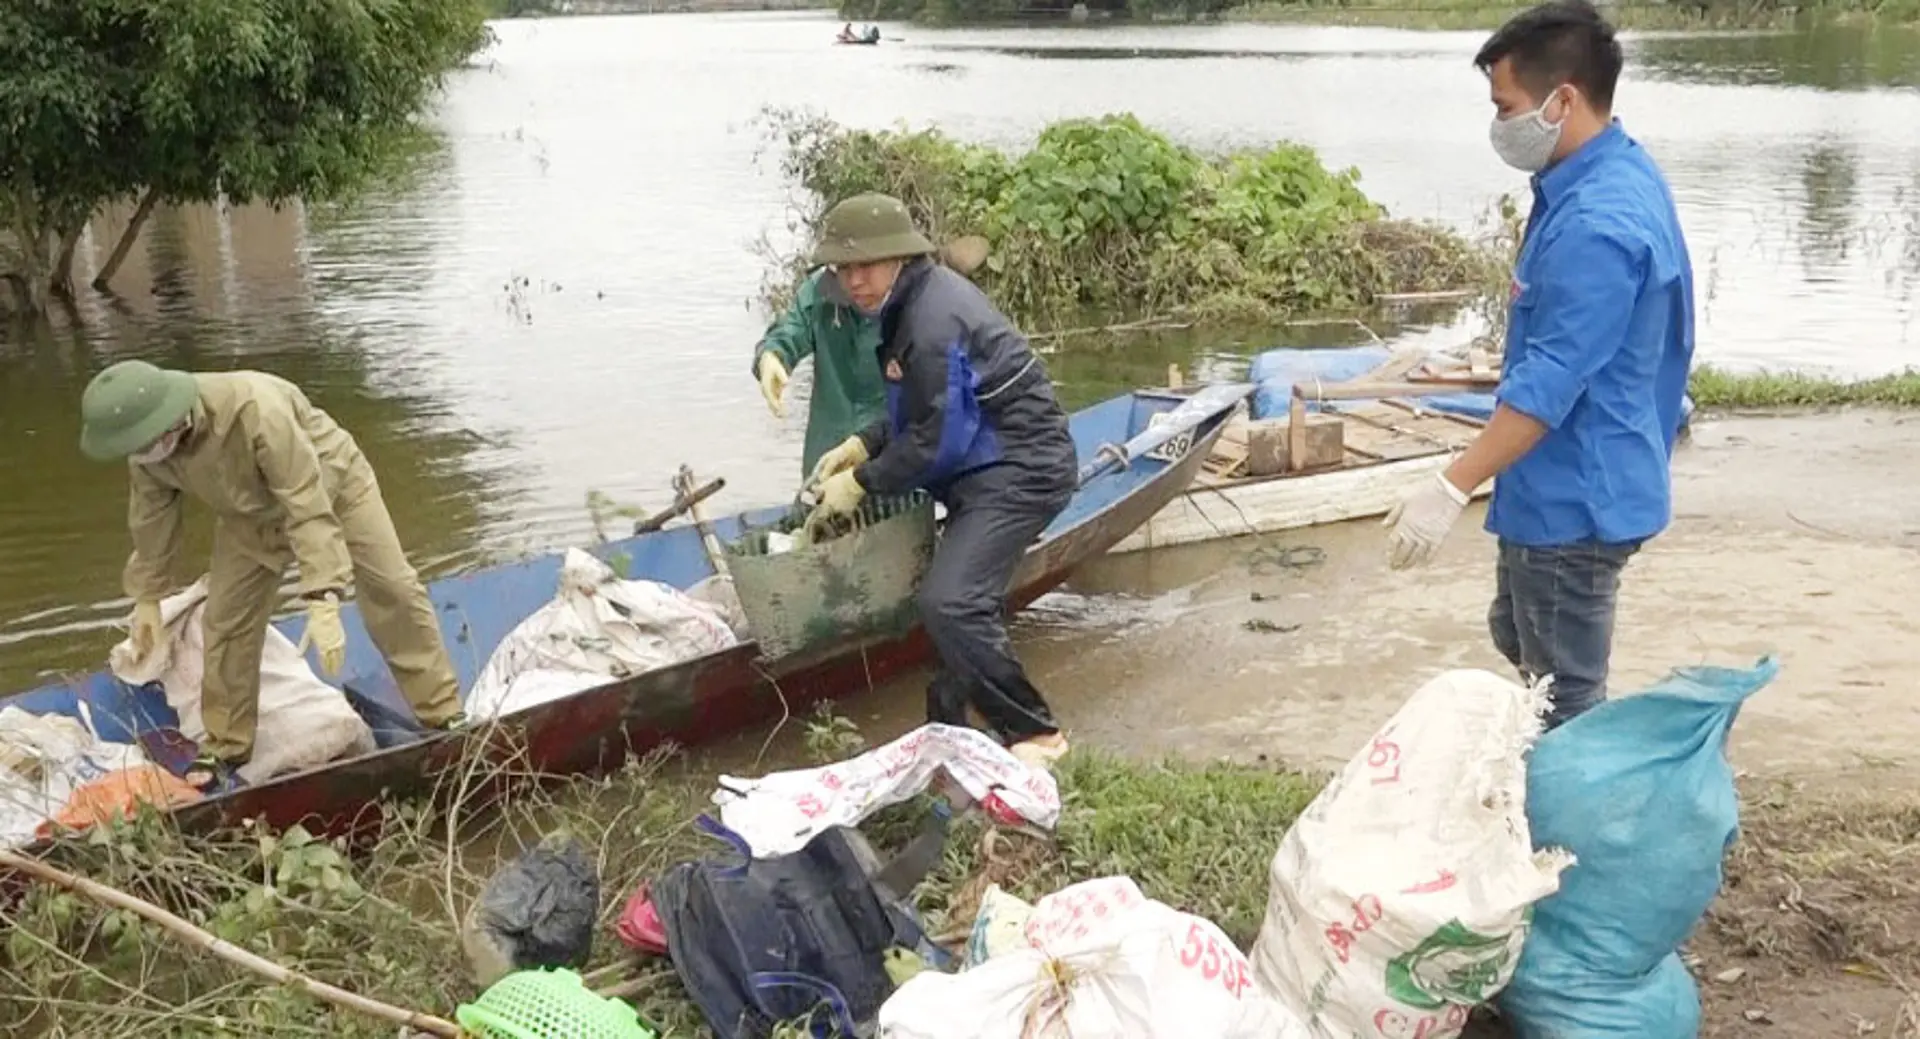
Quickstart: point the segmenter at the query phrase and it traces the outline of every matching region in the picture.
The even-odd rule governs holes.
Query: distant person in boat
[[[852,29],[851,23],[846,23],[840,32],[838,38],[843,42],[853,42],[856,38]]]
[[[787,309],[767,328],[753,354],[753,370],[767,406],[777,418],[786,415],[783,396],[792,373],[805,359],[812,358],[814,373],[802,459],[802,474],[810,474],[826,452],[885,415],[886,391],[875,356],[881,342],[878,323],[860,313],[831,272],[822,266],[803,279]],[[938,259],[963,275],[973,273],[986,258],[986,239],[966,236],[943,246]]]
[[[868,495],[898,495],[923,488],[948,508],[945,526],[917,598],[920,615],[941,664],[928,691],[928,721],[965,725],[970,705],[1022,761],[1043,768],[1068,750],[1052,712],[1013,652],[1002,618],[1013,573],[1037,535],[1065,508],[1077,488],[1077,457],[1067,422],[1044,364],[1021,334],[968,279],[934,261],[934,247],[915,227],[904,204],[887,195],[867,194],[843,200],[823,219],[812,259],[830,268],[856,307],[881,323],[881,339],[876,362],[886,383],[887,414],[824,455],[814,473],[822,500],[807,523],[813,530],[834,517],[852,514]]]
[[[1477,486],[1495,480],[1485,527],[1498,538],[1496,590],[1488,619],[1495,645],[1527,679],[1553,676],[1551,726],[1563,723],[1604,700],[1619,580],[1632,555],[1671,521],[1670,467],[1694,345],[1691,263],[1671,192],[1656,162],[1613,116],[1614,93],[1624,59],[1613,29],[1585,0],[1558,0],[1518,14],[1488,40],[1474,60],[1491,83],[1493,149],[1505,162],[1532,177],[1534,205],[1515,269],[1498,405],[1487,427],[1446,471],[1411,494],[1389,515],[1392,566],[1400,568],[1423,562],[1435,552]]]
[[[162,637],[160,598],[181,586],[175,573],[182,546],[184,496],[194,497],[210,508],[216,518],[205,620],[205,674],[202,709],[207,736],[194,770],[209,778],[250,760],[254,742],[264,641],[287,564],[297,561],[309,639],[326,674],[338,674],[346,657],[340,605],[350,580],[355,587],[366,627],[420,721],[431,728],[449,727],[462,717],[457,679],[426,592],[404,553],[372,470],[353,438],[288,381],[257,371],[198,374],[164,370],[142,361],[123,361],[94,377],[82,396],[82,452],[96,461],[126,460],[129,474],[132,552],[122,578],[134,604],[130,635],[137,655],[151,650]]]
[[[881,35],[881,31],[878,26],[870,26],[866,29],[865,38],[869,43],[877,43],[880,39]]]

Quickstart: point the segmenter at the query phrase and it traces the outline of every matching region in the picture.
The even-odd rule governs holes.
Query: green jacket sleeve
[[[783,314],[768,327],[753,355],[752,366],[754,374],[758,374],[759,357],[765,352],[770,351],[777,356],[790,374],[799,362],[812,355],[815,349],[811,311],[818,299],[813,279],[809,279],[800,285],[792,302]]]
[[[133,550],[123,571],[123,589],[133,599],[157,600],[171,590],[170,575],[182,543],[182,512],[179,491],[155,479],[142,465],[130,465],[129,529],[133,543]]]

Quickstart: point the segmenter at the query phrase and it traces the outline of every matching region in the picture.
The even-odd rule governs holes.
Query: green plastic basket
[[[587,989],[579,975],[567,969],[519,971],[505,976],[486,990],[475,1003],[458,1006],[455,1017],[461,1028],[481,1039],[656,1039],[655,1033],[641,1022],[633,1008],[620,1000],[604,998]]]
[[[772,525],[751,529],[723,549],[743,613],[764,657],[774,660],[871,636],[905,634],[918,620],[914,595],[931,562],[936,540],[933,501],[924,491],[916,491],[899,497],[870,497],[859,508],[848,531],[829,540],[770,555],[768,534],[791,533],[804,527],[807,511],[796,507]]]

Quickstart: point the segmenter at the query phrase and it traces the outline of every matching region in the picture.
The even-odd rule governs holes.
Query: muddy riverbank
[[[1770,652],[1782,659],[1781,677],[1747,706],[1732,740],[1737,765],[1769,778],[1836,779],[1864,774],[1911,777],[1920,764],[1920,623],[1905,606],[1920,578],[1920,484],[1904,479],[1920,415],[1860,410],[1822,414],[1704,417],[1675,457],[1676,522],[1633,561],[1623,581],[1611,689],[1616,696],[1641,688],[1674,666],[1699,663],[1745,665]],[[1484,506],[1476,506],[1429,569],[1399,574],[1386,568],[1383,531],[1371,521],[1104,559],[1021,619],[1022,652],[1078,740],[1139,754],[1273,759],[1308,768],[1335,766],[1431,674],[1458,666],[1508,670],[1489,644],[1484,618],[1493,583],[1493,540],[1478,529]],[[920,707],[920,678],[913,676],[848,706],[874,732],[907,726]]]

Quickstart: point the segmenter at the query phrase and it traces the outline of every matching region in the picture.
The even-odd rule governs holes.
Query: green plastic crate
[[[907,496],[869,498],[855,514],[852,530],[832,539],[773,555],[767,551],[769,533],[795,534],[804,527],[807,511],[797,506],[776,524],[751,530],[723,549],[748,626],[764,658],[779,659],[836,643],[874,636],[905,634],[917,621],[915,595],[931,561],[936,537],[932,498],[918,490]]]

